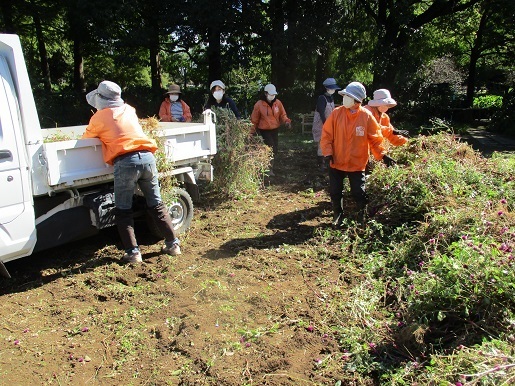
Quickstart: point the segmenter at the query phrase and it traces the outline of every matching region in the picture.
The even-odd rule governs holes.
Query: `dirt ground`
[[[343,356],[333,332],[324,329],[331,314],[325,301],[328,296],[344,296],[350,279],[342,276],[338,255],[315,259],[308,251],[314,234],[329,228],[330,211],[326,177],[320,174],[316,165],[314,151],[307,136],[305,143],[292,148],[283,137],[277,172],[261,195],[252,199],[218,203],[206,196],[196,208],[192,227],[182,238],[183,255],[172,258],[160,253],[161,242],[148,234],[143,223],[137,229],[145,263],[138,266],[120,264],[119,237],[114,229],[104,230],[97,236],[6,264],[13,278],[0,280],[0,385],[335,385],[341,366],[333,364]],[[333,366],[325,367],[321,363],[331,357]]]

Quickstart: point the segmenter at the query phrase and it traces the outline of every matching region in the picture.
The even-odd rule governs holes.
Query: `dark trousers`
[[[331,200],[333,204],[333,207],[341,208],[341,201],[343,197],[343,184],[345,176],[349,178],[351,194],[353,197],[359,209],[361,209],[365,207],[367,200],[365,189],[365,172],[360,171],[354,172],[346,172],[331,167],[329,168],[330,194]]]
[[[276,158],[278,150],[278,138],[279,128],[275,129],[267,130],[258,129],[256,130],[263,139],[265,144],[270,147],[272,148],[274,158]]]

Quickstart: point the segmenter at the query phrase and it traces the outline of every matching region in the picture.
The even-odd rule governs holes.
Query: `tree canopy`
[[[366,84],[369,96],[377,88],[389,88],[399,101],[411,104],[427,100],[434,90],[445,90],[445,98],[436,98],[447,107],[472,107],[475,97],[485,92],[502,96],[509,96],[513,81],[515,4],[510,0],[274,0],[258,1],[240,0],[159,2],[155,0],[112,2],[96,0],[5,0],[1,3],[0,32],[19,34],[23,44],[33,87],[47,94],[82,93],[93,88],[104,78],[116,81],[139,101],[138,111],[152,116],[168,83],[178,83],[185,89],[195,111],[201,110],[210,81],[221,78],[228,87],[228,91],[247,112],[263,85],[270,82],[277,86],[290,111],[306,112],[312,109],[313,97],[326,77],[335,77],[342,87],[353,80]]]

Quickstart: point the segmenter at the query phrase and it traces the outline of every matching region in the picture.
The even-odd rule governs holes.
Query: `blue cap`
[[[328,78],[323,82],[323,86],[324,86],[328,89],[340,89],[340,88],[337,84],[335,79],[333,78]]]

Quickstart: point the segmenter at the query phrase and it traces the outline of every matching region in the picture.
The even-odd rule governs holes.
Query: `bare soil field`
[[[192,228],[182,236],[182,255],[174,258],[160,254],[161,241],[152,237],[141,222],[136,229],[145,262],[138,266],[122,264],[119,238],[115,229],[104,230],[97,236],[9,263],[7,267],[14,278],[0,280],[0,385],[335,385],[345,359],[334,333],[326,329],[333,316],[327,297],[345,297],[346,288],[359,280],[359,274],[342,271],[338,251],[325,250],[314,259],[310,241],[314,234],[329,228],[330,210],[326,176],[320,173],[316,165],[314,150],[308,139],[296,149],[282,137],[278,171],[259,196],[244,200],[220,202],[207,196],[196,206]],[[322,365],[330,357],[332,366]]]

